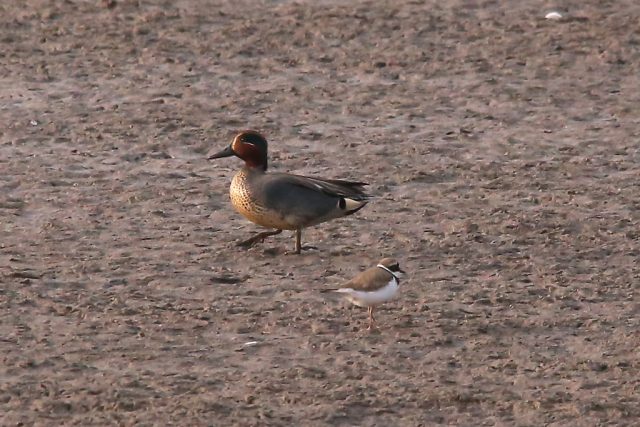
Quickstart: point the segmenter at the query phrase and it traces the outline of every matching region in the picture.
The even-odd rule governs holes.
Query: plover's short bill
[[[352,279],[341,288],[324,290],[321,292],[334,292],[344,295],[350,302],[361,307],[367,307],[369,315],[369,322],[368,331],[376,327],[376,323],[373,313],[376,306],[392,299],[398,291],[400,278],[404,271],[400,268],[399,264],[395,259],[389,258],[384,258],[374,267],[369,268]]]

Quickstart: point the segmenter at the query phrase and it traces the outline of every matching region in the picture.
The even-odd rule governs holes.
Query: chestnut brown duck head
[[[268,161],[268,144],[266,140],[260,133],[253,131],[244,131],[235,136],[230,145],[221,151],[209,157],[209,160],[233,156],[236,156],[243,160],[248,167],[256,168],[260,168],[264,171],[267,171]]]

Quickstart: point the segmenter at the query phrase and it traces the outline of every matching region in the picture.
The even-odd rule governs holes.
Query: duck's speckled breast
[[[230,188],[230,199],[235,209],[249,220],[264,227],[279,229],[292,230],[298,227],[289,223],[277,212],[271,211],[265,208],[261,202],[261,197],[255,193],[255,186],[251,181],[257,177],[250,177],[246,169],[242,169],[233,177]]]

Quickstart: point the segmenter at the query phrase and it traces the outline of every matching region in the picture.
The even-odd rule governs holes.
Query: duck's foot
[[[250,238],[243,241],[237,243],[237,246],[245,248],[249,248],[259,242],[262,243],[265,238],[275,235],[280,234],[283,230],[274,230],[272,231],[268,231],[262,232]]]

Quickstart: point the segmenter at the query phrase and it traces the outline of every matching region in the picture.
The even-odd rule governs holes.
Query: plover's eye
[[[400,267],[399,269],[399,263],[395,263],[397,264],[392,265],[390,269],[393,271],[399,271]]]

